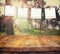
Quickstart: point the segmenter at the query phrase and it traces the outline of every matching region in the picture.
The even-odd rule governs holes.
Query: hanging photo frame
[[[18,8],[18,17],[21,18],[28,18],[28,8]]]
[[[16,13],[15,8],[14,6],[13,6],[6,5],[5,8],[5,16],[15,16],[15,11]]]
[[[31,18],[34,19],[41,19],[41,8],[31,8]]]
[[[45,18],[47,19],[51,19],[56,18],[56,13],[55,8],[45,8]]]

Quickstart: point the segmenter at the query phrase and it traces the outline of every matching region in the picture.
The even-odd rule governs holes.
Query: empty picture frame
[[[21,18],[28,18],[28,8],[18,8],[18,17]]]
[[[56,13],[55,8],[45,8],[45,18],[47,19],[51,19],[56,18]]]
[[[15,11],[16,11],[14,6],[12,6],[6,5],[5,8],[5,16],[15,16]]]
[[[34,19],[41,19],[41,8],[31,8],[31,18]]]

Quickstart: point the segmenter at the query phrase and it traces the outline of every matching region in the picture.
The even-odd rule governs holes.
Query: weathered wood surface
[[[34,52],[35,51],[60,51],[60,36],[0,36],[0,51],[4,51],[9,52],[9,51],[14,52],[12,51],[19,52],[25,52],[30,51]]]

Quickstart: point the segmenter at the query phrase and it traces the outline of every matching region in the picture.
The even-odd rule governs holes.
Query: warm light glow
[[[9,5],[5,6],[5,16],[15,16],[15,7],[13,6],[7,6]]]
[[[41,8],[31,8],[31,18],[37,19],[41,19]]]
[[[28,18],[28,8],[18,8],[18,17],[23,18]]]
[[[56,13],[55,8],[47,8],[46,7],[45,12],[46,19],[49,19],[56,18]]]

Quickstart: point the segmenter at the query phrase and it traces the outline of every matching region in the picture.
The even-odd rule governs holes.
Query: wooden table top
[[[57,51],[55,50],[60,51],[60,36],[25,36],[21,35],[23,36],[0,36],[0,51],[3,51],[1,50],[6,51]]]

